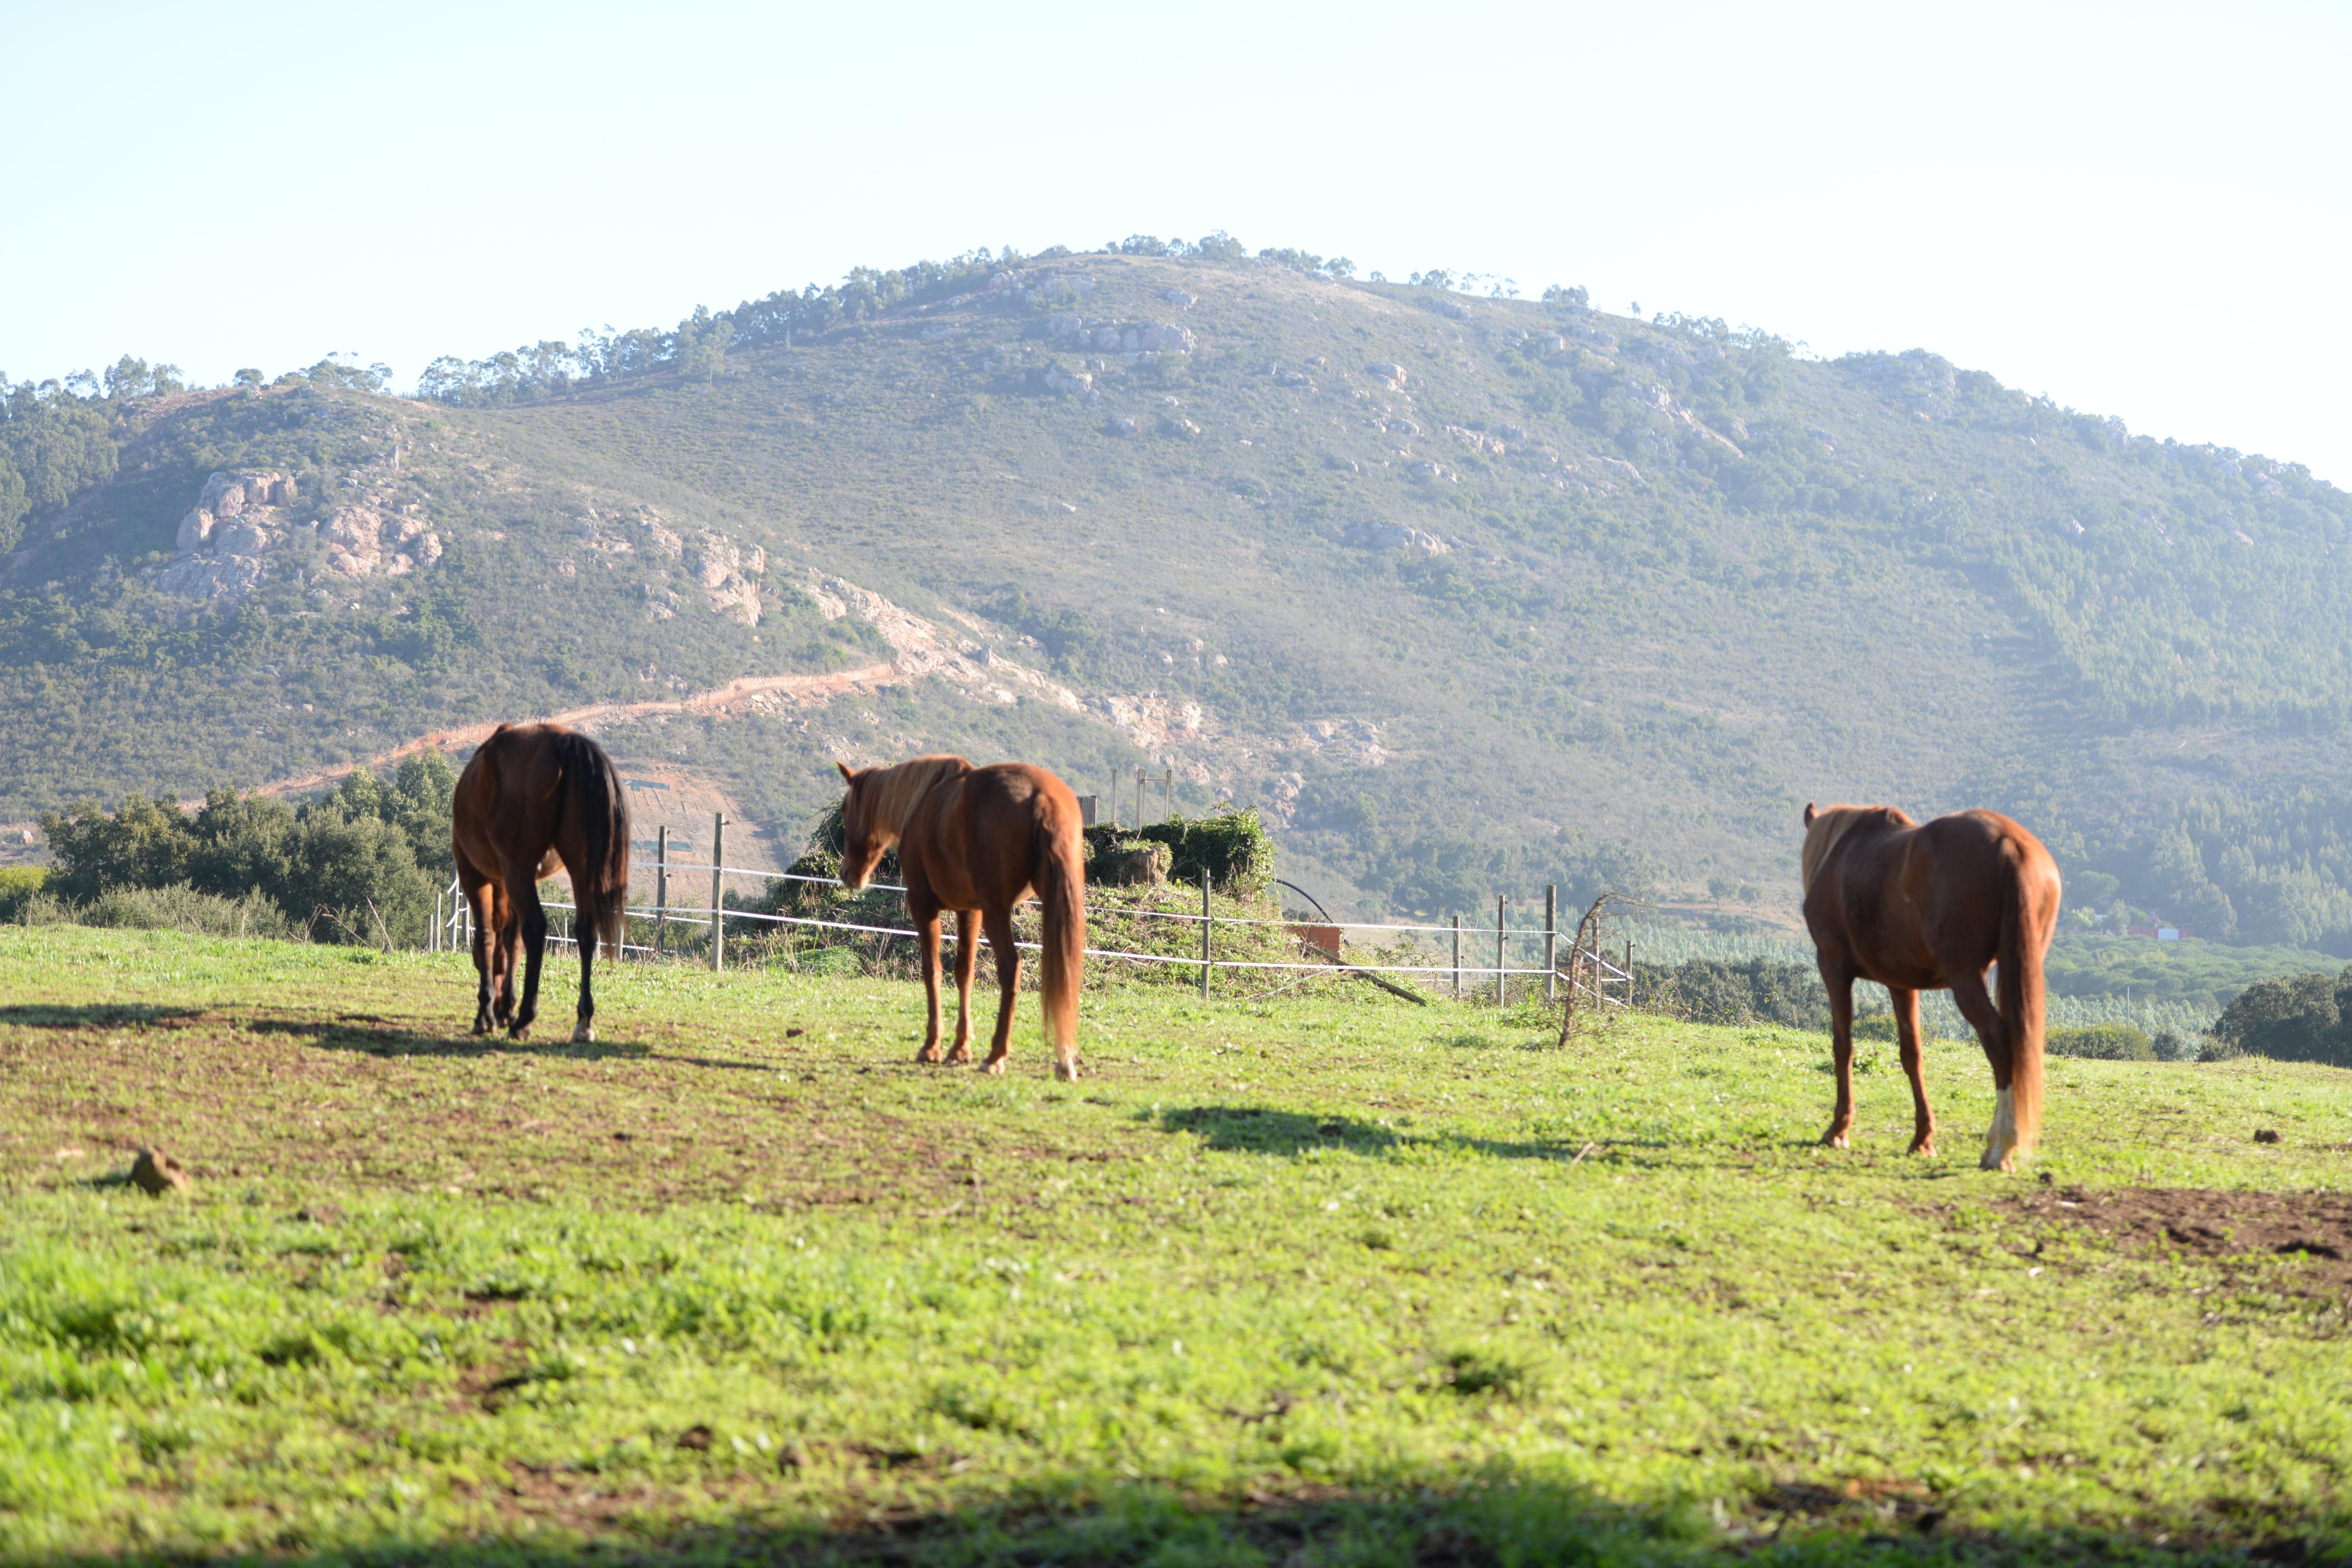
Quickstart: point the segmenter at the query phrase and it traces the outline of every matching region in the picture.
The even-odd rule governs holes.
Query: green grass
[[[68,928],[0,929],[0,1558],[247,1553],[552,1561],[599,1547],[680,1555],[960,1562],[1654,1562],[1742,1551],[1790,1560],[2066,1558],[2170,1547],[2222,1558],[2282,1540],[2347,1550],[2352,1393],[2341,1299],[2312,1289],[2318,1260],[2263,1256],[2219,1262],[2127,1248],[2017,1201],[2042,1185],[1974,1169],[1990,1089],[1973,1047],[1930,1050],[1946,1152],[1907,1158],[1908,1098],[1886,1047],[1864,1047],[1858,1149],[1818,1149],[1830,1096],[1819,1037],[1631,1019],[1555,1051],[1540,1014],[1397,1004],[1370,990],[1248,1007],[1119,984],[1087,994],[1080,1084],[1053,1082],[1028,1010],[1007,1077],[916,1068],[919,989],[870,980],[624,966],[602,987],[599,1044],[472,1042],[463,960]],[[2352,1077],[2318,1067],[2054,1062],[2043,1171],[2059,1189],[2342,1189]],[[193,1192],[151,1200],[119,1178],[147,1142],[194,1169]],[[572,972],[554,965],[551,1022],[567,1014]]]

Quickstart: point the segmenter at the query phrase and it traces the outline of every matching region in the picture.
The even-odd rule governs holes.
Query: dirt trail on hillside
[[[713,689],[680,699],[601,702],[514,722],[545,722],[577,728],[662,715],[705,713],[722,718],[731,717],[730,707],[759,698],[784,698],[790,706],[819,707],[845,695],[908,682],[921,678],[888,661],[848,670],[825,674],[742,678]],[[412,739],[373,758],[259,785],[251,793],[272,795],[304,792],[333,784],[362,765],[379,772],[426,749],[476,748],[499,727],[494,721],[435,731]]]

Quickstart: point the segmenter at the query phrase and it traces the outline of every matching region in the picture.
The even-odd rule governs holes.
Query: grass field
[[[914,1066],[920,991],[878,981],[624,966],[603,986],[598,1045],[474,1043],[463,961],[146,933],[0,930],[0,1556],[555,1561],[733,1557],[938,1563],[1667,1563],[1737,1553],[1783,1561],[2311,1558],[2352,1552],[2351,1074],[2274,1064],[2052,1063],[2051,1127],[2033,1175],[1976,1171],[1990,1086],[1972,1049],[1933,1049],[1944,1152],[1907,1158],[1908,1098],[1887,1047],[1864,1047],[1858,1150],[1817,1149],[1831,1095],[1818,1037],[1630,1019],[1556,1051],[1538,1013],[1401,1004],[1371,991],[1244,1006],[1139,985],[1087,994],[1081,1083],[1054,1083],[1028,1008],[1011,1074],[996,1079]],[[194,1190],[152,1199],[123,1182],[132,1147],[152,1142],[190,1165]],[[569,1014],[571,968],[555,965],[550,1024]]]

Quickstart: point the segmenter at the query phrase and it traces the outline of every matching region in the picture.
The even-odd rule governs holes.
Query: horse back
[[[1073,792],[1051,773],[1027,763],[1002,763],[976,768],[932,786],[916,816],[901,833],[900,861],[912,887],[919,878],[944,908],[973,909],[1007,905],[1030,893],[1038,864],[1042,834],[1078,836],[1077,807]]]
[[[459,859],[494,876],[526,875],[536,880],[552,873],[558,861],[573,872],[576,884],[625,886],[629,816],[617,775],[593,740],[556,725],[501,725],[475,752],[460,773],[452,801],[453,846]]]
[[[1962,966],[1979,973],[1995,959],[2005,916],[2012,912],[2029,932],[2035,955],[2045,950],[2055,922],[2059,883],[2053,859],[2030,831],[2000,813],[1980,809],[1957,813],[1916,825],[1899,813],[1855,825],[1828,854],[1805,893],[1803,914],[1824,962],[1864,979],[1916,989],[1945,988]]]

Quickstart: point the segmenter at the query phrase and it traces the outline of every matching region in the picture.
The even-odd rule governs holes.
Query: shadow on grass
[[[110,1028],[173,1023],[202,1016],[205,1010],[198,1007],[146,1004],[106,1003],[74,1005],[26,1004],[0,1007],[0,1025],[48,1028]]]
[[[1612,1138],[1605,1142],[1584,1140],[1496,1140],[1452,1134],[1404,1132],[1351,1117],[1311,1114],[1252,1106],[1196,1106],[1143,1114],[1139,1120],[1154,1122],[1163,1131],[1198,1134],[1211,1150],[1294,1157],[1317,1149],[1343,1149],[1358,1153],[1386,1154],[1417,1149],[1482,1153],[1500,1158],[1593,1163],[1622,1158],[1623,1150],[1664,1147],[1661,1141]]]
[[[383,1056],[425,1056],[446,1058],[473,1058],[516,1053],[579,1060],[646,1059],[655,1055],[650,1047],[625,1042],[574,1043],[570,1039],[568,1020],[560,1028],[545,1018],[534,1027],[534,1037],[518,1043],[500,1032],[476,1037],[456,1022],[446,1033],[425,1033],[399,1021],[369,1015],[341,1015],[332,1017],[255,1018],[244,1026],[254,1033],[289,1036],[322,1048]]]
[[[568,1517],[563,1500],[549,1497],[562,1540],[523,1534],[474,1540],[360,1542],[318,1553],[271,1552],[274,1563],[372,1565],[443,1563],[554,1568],[584,1563],[898,1564],[917,1568],[1004,1564],[1180,1564],[1414,1565],[1418,1568],[1478,1568],[1507,1563],[1533,1568],[1653,1568],[1718,1563],[1809,1568],[1872,1564],[1979,1568],[2157,1561],[2170,1568],[2341,1561],[2352,1545],[2342,1521],[2283,1518],[2216,1529],[1957,1529],[1924,1487],[1853,1487],[1780,1483],[1754,1493],[1638,1508],[1601,1502],[1570,1487],[1511,1482],[1450,1493],[1402,1486],[1391,1497],[1355,1497],[1331,1487],[1297,1498],[1198,1503],[1148,1487],[1081,1504],[1042,1500],[933,1512],[868,1513],[854,1524],[781,1524],[754,1517],[667,1529],[640,1518],[622,1531],[606,1512]],[[44,1557],[47,1563],[186,1563],[186,1557],[150,1558],[136,1553],[100,1558]]]

